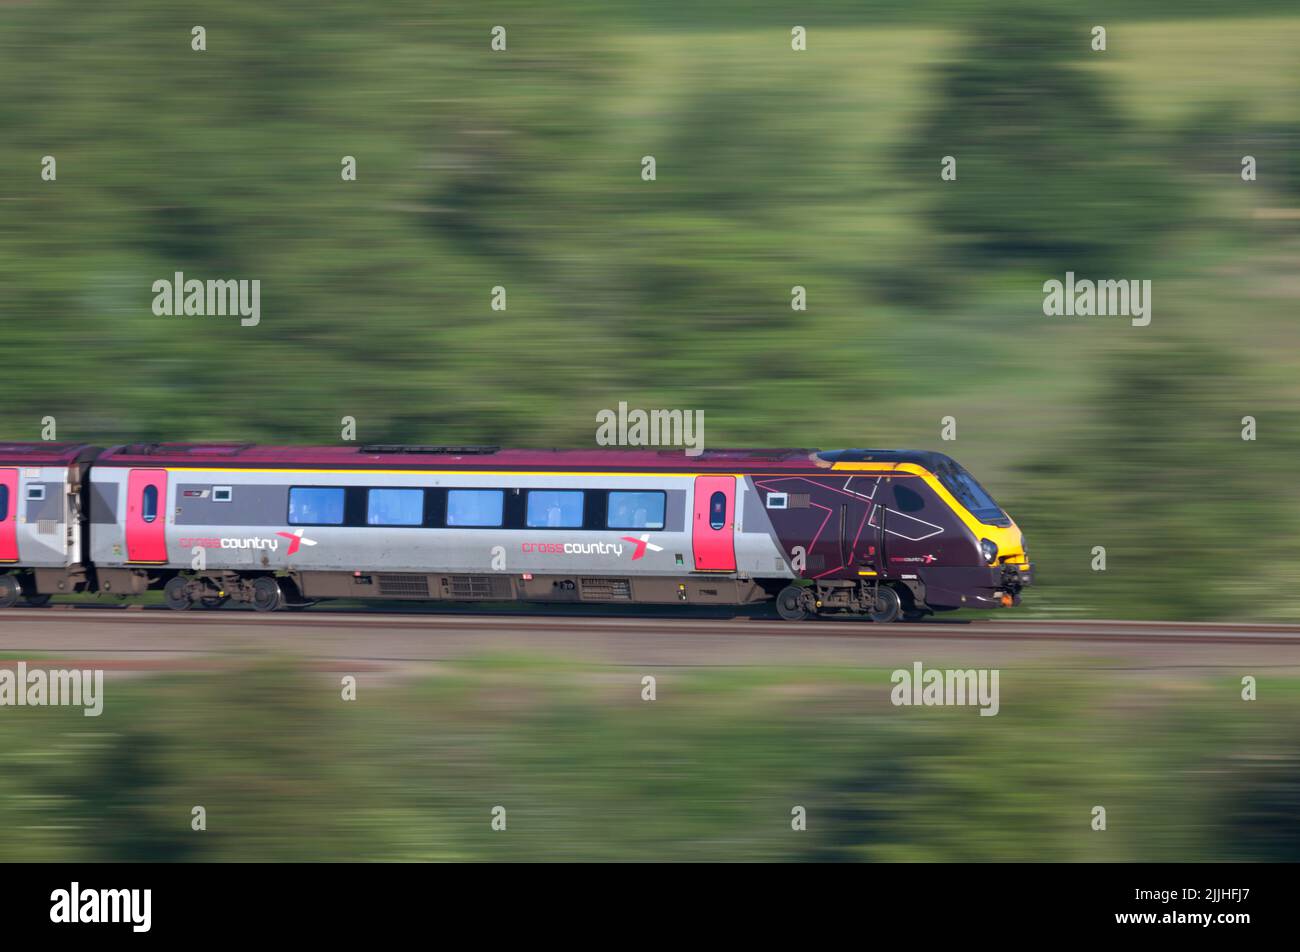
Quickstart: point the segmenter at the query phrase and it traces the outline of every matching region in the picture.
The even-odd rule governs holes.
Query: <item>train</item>
[[[92,593],[129,598],[157,589],[171,610],[216,609],[233,600],[263,612],[304,609],[326,599],[743,606],[768,602],[780,618],[795,621],[828,614],[852,614],[879,623],[918,620],[941,611],[1015,606],[1034,578],[1022,531],[973,476],[945,453],[910,450],[705,450],[694,456],[671,450],[532,450],[479,446],[381,444],[299,447],[237,443],[135,443],[103,448],[77,443],[0,443],[0,607],[44,605],[56,594]]]

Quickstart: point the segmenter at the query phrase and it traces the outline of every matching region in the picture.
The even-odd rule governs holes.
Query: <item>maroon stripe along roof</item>
[[[351,469],[440,469],[529,470],[726,471],[754,469],[803,470],[829,468],[828,462],[817,460],[813,449],[708,449],[697,456],[687,456],[683,450],[502,449],[494,447],[375,444],[328,446],[274,446],[243,443],[139,443],[115,447],[101,454],[96,465],[143,467],[281,468]]]
[[[39,441],[41,442],[0,442],[0,466],[15,467],[27,466],[68,465],[76,460],[87,451],[93,452],[93,448],[84,443]]]

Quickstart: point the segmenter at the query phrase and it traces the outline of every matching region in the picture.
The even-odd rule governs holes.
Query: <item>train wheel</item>
[[[12,607],[16,604],[21,596],[21,589],[15,576],[11,575],[0,576],[0,609]]]
[[[283,591],[277,579],[267,576],[256,578],[253,584],[253,595],[252,602],[254,609],[260,612],[272,612],[281,608],[284,603]]]
[[[52,595],[48,594],[43,594],[36,593],[26,596],[25,601],[28,607],[45,607],[51,601]]]
[[[800,587],[791,585],[786,587],[779,592],[775,601],[777,614],[784,620],[791,621],[798,621],[806,619],[809,614],[805,602],[805,590]]]
[[[187,580],[179,576],[171,579],[166,584],[163,591],[165,602],[168,608],[178,611],[186,611],[192,608],[193,602],[186,590]]]
[[[871,620],[876,623],[889,623],[898,619],[902,612],[901,600],[898,594],[894,589],[882,584],[877,590],[875,601],[868,613]]]

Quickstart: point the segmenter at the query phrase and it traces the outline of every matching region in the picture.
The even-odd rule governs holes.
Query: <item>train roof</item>
[[[83,443],[67,442],[37,441],[39,442],[0,442],[0,466],[49,466],[70,465],[77,461],[92,458],[99,452],[98,448]]]
[[[227,469],[432,469],[570,471],[574,470],[653,471],[819,470],[829,468],[836,462],[918,463],[928,468],[948,459],[941,454],[912,450],[709,449],[690,457],[681,449],[592,450],[588,449],[509,449],[479,445],[371,444],[329,446],[276,446],[233,442],[211,443],[182,443],[162,442],[126,444],[103,452],[97,460],[97,465],[141,467],[156,466]]]

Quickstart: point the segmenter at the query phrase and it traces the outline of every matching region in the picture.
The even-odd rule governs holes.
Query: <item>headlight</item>
[[[980,550],[987,564],[992,564],[996,562],[998,551],[996,544],[987,539],[980,539]]]

